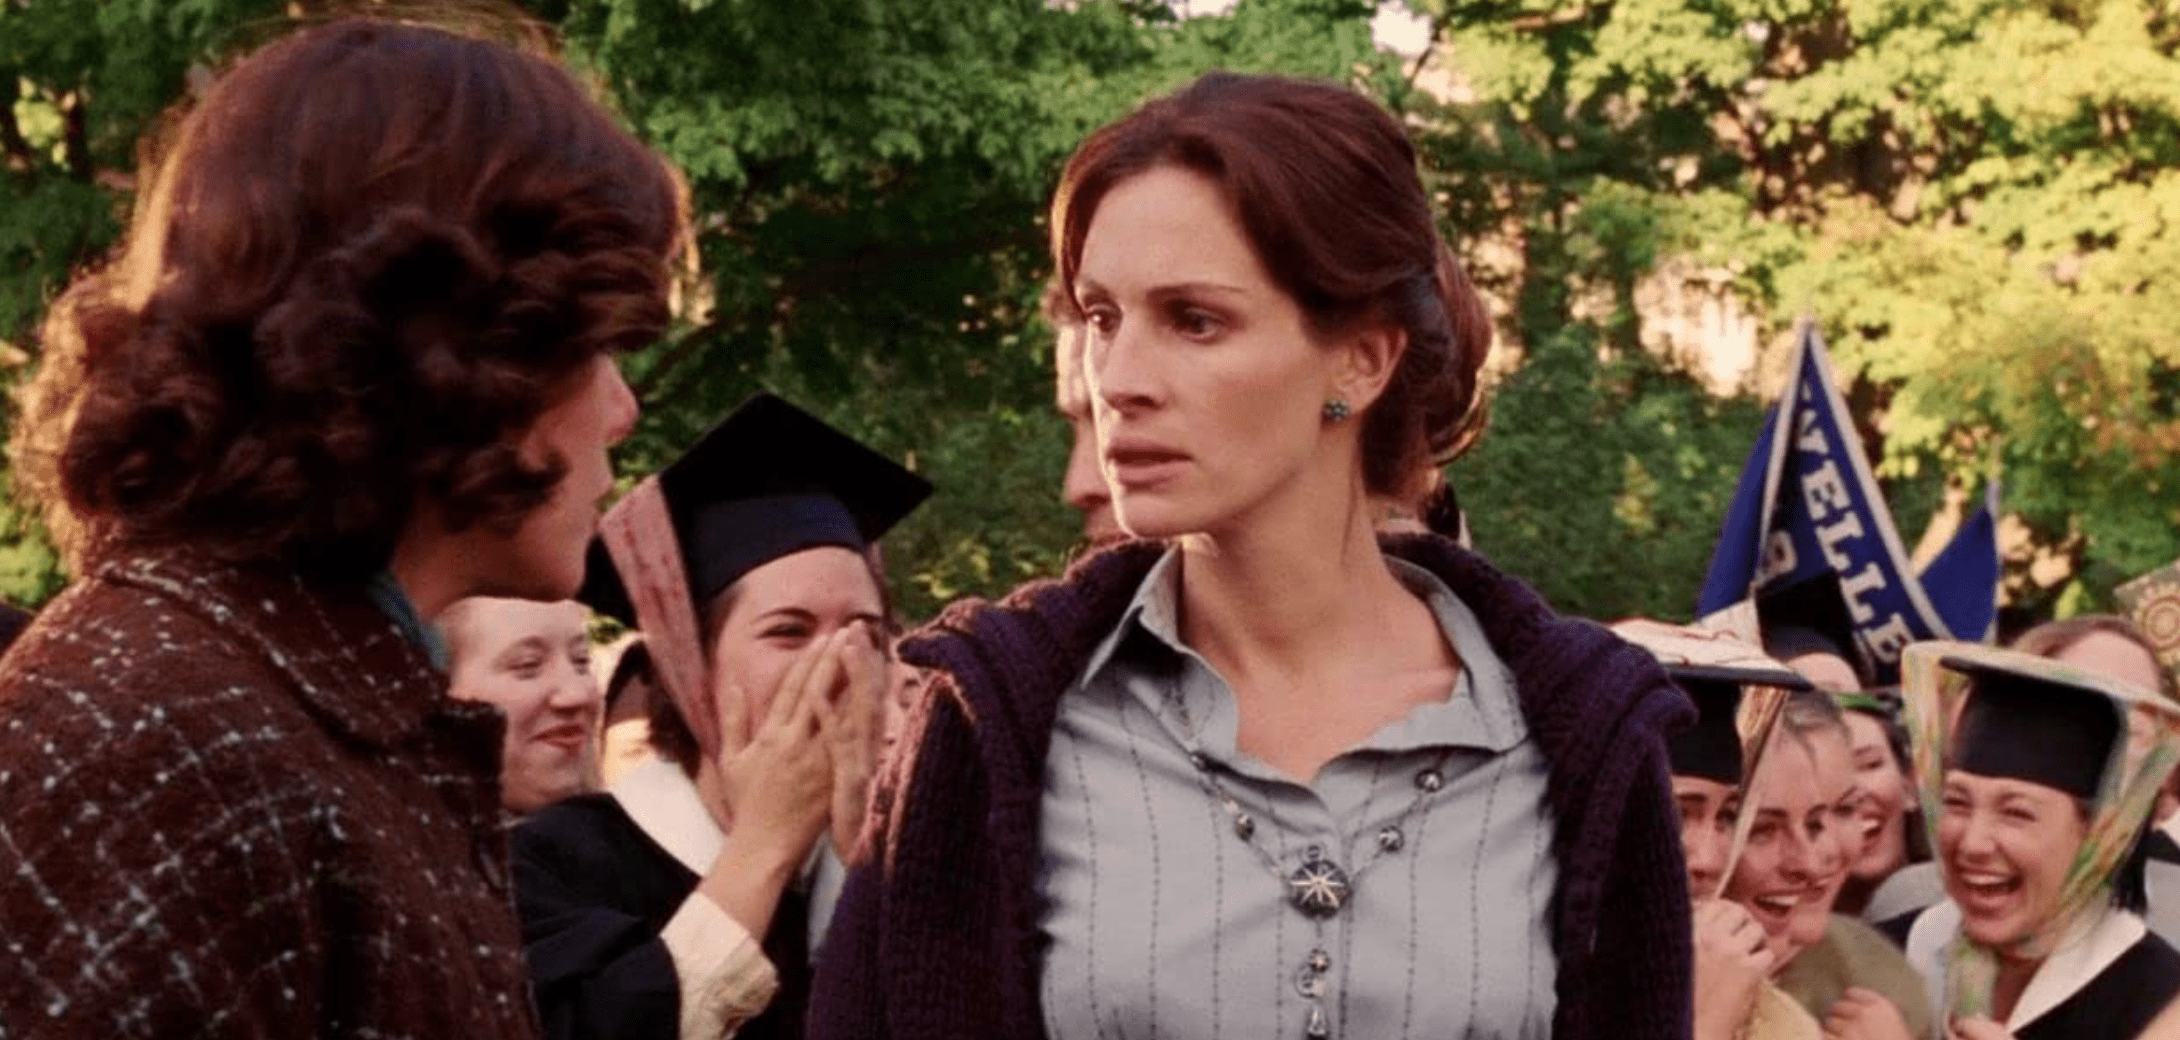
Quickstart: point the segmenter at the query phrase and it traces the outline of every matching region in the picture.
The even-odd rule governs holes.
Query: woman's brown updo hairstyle
[[[1366,490],[1375,495],[1412,499],[1427,468],[1455,457],[1473,443],[1484,422],[1477,377],[1491,342],[1491,321],[1464,271],[1439,236],[1410,141],[1389,114],[1362,95],[1333,84],[1281,77],[1212,73],[1092,134],[1078,149],[1062,174],[1050,218],[1053,256],[1070,306],[1086,234],[1102,198],[1118,183],[1156,167],[1178,167],[1218,183],[1261,263],[1307,316],[1313,335],[1326,340],[1375,322],[1405,332],[1406,348],[1385,391],[1363,415],[1362,460]]]
[[[41,369],[27,389],[13,441],[20,478],[76,558],[109,543],[190,544],[228,558],[273,558],[325,577],[355,579],[382,568],[417,504],[429,500],[450,526],[511,525],[547,498],[565,465],[525,463],[511,443],[603,353],[645,346],[666,329],[671,266],[685,240],[682,194],[675,174],[615,122],[530,27],[499,26],[494,39],[402,21],[352,17],[301,30],[242,59],[178,120],[151,163],[125,243],[113,265],[76,283],[48,316]]]

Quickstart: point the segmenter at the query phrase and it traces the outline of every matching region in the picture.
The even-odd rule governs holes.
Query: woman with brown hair
[[[819,966],[811,1013],[816,1037],[1381,1037],[1454,1035],[1683,1038],[1689,1030],[1690,907],[1660,733],[1691,712],[1650,656],[1591,624],[1559,618],[1526,587],[1437,536],[1376,537],[1374,502],[1412,497],[1415,475],[1464,448],[1481,427],[1477,377],[1491,338],[1487,313],[1438,233],[1410,144],[1392,116],[1351,90],[1303,80],[1213,74],[1091,135],[1064,172],[1050,218],[1058,275],[1089,332],[1083,356],[1101,461],[1121,525],[1136,537],[997,604],[958,604],[902,652],[934,675],[907,746],[877,796],[876,857],[852,873]]]
[[[518,25],[497,41],[404,22],[346,19],[299,31],[246,57],[210,85],[153,170],[118,262],[74,286],[51,313],[44,359],[16,434],[18,473],[67,529],[78,576],[0,663],[0,1003],[11,1036],[520,1037],[537,1033],[512,905],[497,783],[503,720],[493,707],[450,700],[424,619],[471,594],[562,600],[575,592],[610,474],[606,454],[636,417],[613,357],[659,336],[684,225],[676,179]]]

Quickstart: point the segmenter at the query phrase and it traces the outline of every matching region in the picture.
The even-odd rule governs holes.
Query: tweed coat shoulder
[[[502,722],[497,710],[445,698],[442,677],[361,590],[324,590],[278,568],[225,566],[182,551],[110,557],[51,603],[0,663],[0,1038],[221,1037],[523,1038],[537,1035],[511,894],[497,783]]]

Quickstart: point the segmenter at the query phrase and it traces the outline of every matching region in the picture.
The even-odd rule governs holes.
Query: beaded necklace
[[[1290,871],[1280,864],[1287,852],[1283,837],[1276,852],[1260,844],[1258,824],[1218,779],[1219,765],[1203,752],[1192,716],[1179,698],[1167,698],[1180,720],[1181,743],[1205,793],[1230,818],[1232,832],[1255,854],[1286,893],[1288,902],[1310,922],[1316,935],[1312,950],[1296,972],[1295,987],[1310,1009],[1302,1033],[1307,1040],[1330,1040],[1331,1026],[1323,1004],[1333,960],[1325,938],[1325,924],[1346,908],[1363,874],[1381,860],[1401,850],[1405,844],[1404,824],[1444,787],[1443,768],[1451,752],[1441,751],[1431,765],[1415,774],[1416,795],[1402,813],[1376,833],[1374,852],[1350,873],[1315,842],[1305,847],[1301,864]],[[1336,852],[1340,858],[1353,863],[1354,836],[1345,836]],[[1377,785],[1374,778],[1369,798],[1374,799]]]

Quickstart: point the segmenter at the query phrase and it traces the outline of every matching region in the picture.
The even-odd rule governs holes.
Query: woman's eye
[[[789,640],[798,640],[807,638],[808,630],[806,626],[791,624],[784,624],[771,627],[763,632],[763,637],[768,639]]]
[[[510,663],[507,667],[508,671],[520,678],[527,679],[535,678],[542,673],[546,661],[541,657],[524,657]]]
[[[1087,309],[1084,316],[1086,325],[1093,331],[1102,335],[1110,335],[1119,325],[1119,314],[1110,307],[1099,306]]]
[[[1192,309],[1184,309],[1176,313],[1174,320],[1175,329],[1185,337],[1196,339],[1208,338],[1217,334],[1223,328],[1222,323],[1216,316],[1204,311]]]

